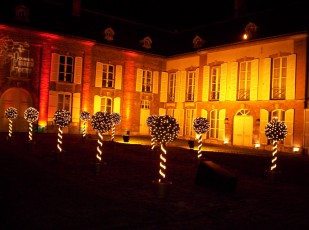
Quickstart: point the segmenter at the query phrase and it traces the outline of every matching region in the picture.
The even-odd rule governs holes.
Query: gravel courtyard
[[[278,153],[278,172],[274,178],[264,171],[270,167],[271,152],[249,149],[240,149],[233,147],[219,147],[203,144],[203,154],[205,158],[218,164],[236,175],[238,179],[236,189],[232,191],[224,191],[211,187],[196,184],[195,179],[199,165],[196,155],[196,148],[191,150],[184,146],[180,147],[172,143],[167,145],[167,166],[166,175],[171,184],[164,196],[160,197],[153,181],[159,178],[160,149],[157,145],[156,150],[151,150],[149,141],[146,136],[141,144],[125,143],[119,135],[112,143],[109,137],[104,137],[101,169],[96,171],[97,136],[88,137],[83,143],[81,135],[63,135],[62,153],[57,152],[57,134],[34,134],[34,144],[28,145],[26,133],[15,136],[10,143],[6,139],[6,133],[1,133],[0,138],[0,188],[1,214],[0,229],[191,229],[221,230],[226,229],[288,229],[305,230],[309,229],[309,155]]]

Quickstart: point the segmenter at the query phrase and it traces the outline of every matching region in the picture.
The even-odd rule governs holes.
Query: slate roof
[[[279,6],[254,13],[236,17],[232,17],[201,25],[185,29],[180,31],[157,27],[147,24],[133,21],[114,16],[108,15],[94,9],[81,8],[80,16],[73,16],[71,13],[71,6],[67,4],[61,4],[61,2],[44,0],[36,2],[23,0],[23,4],[27,6],[30,13],[28,22],[20,22],[15,19],[15,14],[14,10],[17,5],[22,3],[17,0],[12,0],[4,3],[0,10],[0,23],[22,26],[44,31],[66,35],[70,35],[93,40],[99,43],[125,48],[148,53],[167,57],[185,53],[198,51],[193,46],[193,39],[197,36],[201,37],[205,42],[201,49],[238,42],[242,42],[241,37],[247,24],[251,22],[257,26],[257,30],[252,39],[258,39],[292,33],[307,31],[309,18],[307,10],[302,1],[294,0],[295,4],[289,4],[288,7]],[[110,41],[105,41],[103,31],[110,26],[115,32],[114,40]],[[151,49],[146,49],[141,46],[140,40],[148,36],[152,39]]]

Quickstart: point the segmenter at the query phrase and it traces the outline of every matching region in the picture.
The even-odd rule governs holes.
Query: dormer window
[[[205,42],[202,38],[197,35],[196,35],[194,39],[193,40],[193,47],[197,49],[202,47],[203,46]]]
[[[110,41],[114,40],[113,35],[114,37],[115,33],[114,30],[110,27],[106,29],[105,28],[104,35],[105,35],[104,38],[105,40]]]
[[[15,9],[15,16],[16,20],[20,21],[21,22],[28,22],[29,20],[29,9],[24,5],[18,5]]]
[[[147,49],[151,49],[152,40],[151,39],[149,36],[146,37],[139,42],[143,45],[141,46]]]

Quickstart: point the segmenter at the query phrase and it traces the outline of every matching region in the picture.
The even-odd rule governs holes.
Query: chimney
[[[80,16],[81,6],[81,0],[72,0],[72,15],[78,17]]]

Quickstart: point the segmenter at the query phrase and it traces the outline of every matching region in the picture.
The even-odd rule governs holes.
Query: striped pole
[[[272,164],[270,170],[273,171],[277,166],[276,167],[277,155],[277,141],[273,141],[273,148],[272,157],[273,157],[271,162]]]
[[[166,148],[165,150],[164,145],[162,142],[161,147],[162,153],[160,155],[160,168],[159,173],[160,175],[159,182],[161,182],[165,179],[166,175],[165,173],[166,167]]]

